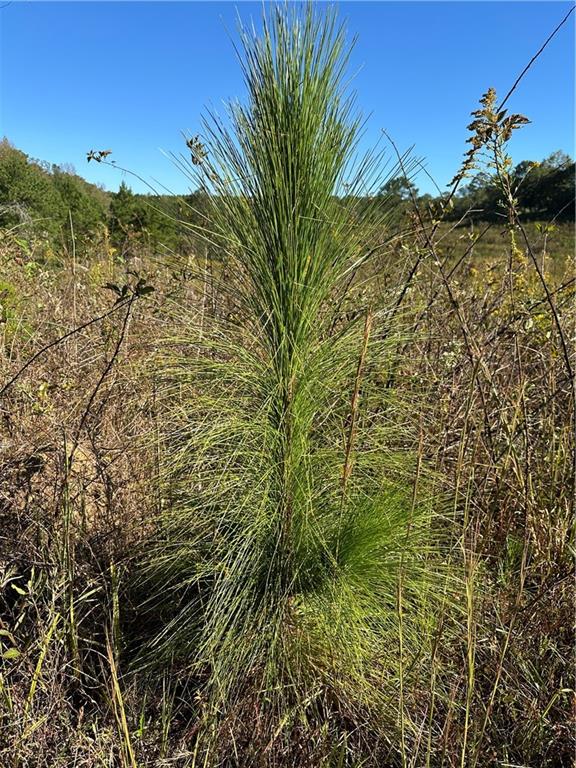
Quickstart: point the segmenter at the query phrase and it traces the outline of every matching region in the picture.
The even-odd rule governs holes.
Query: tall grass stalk
[[[205,121],[202,157],[194,160],[212,204],[210,241],[219,244],[227,267],[230,315],[209,320],[204,302],[198,318],[191,313],[188,332],[164,345],[163,369],[165,413],[165,510],[145,580],[151,606],[164,622],[148,649],[148,661],[182,660],[198,688],[200,731],[212,749],[231,732],[229,752],[248,765],[247,744],[263,743],[267,753],[299,746],[289,733],[330,740],[330,728],[355,731],[357,740],[378,739],[399,747],[387,727],[397,728],[398,636],[400,618],[403,697],[431,629],[430,590],[442,579],[429,483],[411,448],[406,412],[392,388],[384,386],[398,340],[396,296],[379,297],[366,281],[368,259],[384,247],[388,211],[381,199],[365,200],[385,179],[381,153],[357,154],[362,125],[344,83],[348,56],[345,34],[330,11],[321,16],[289,6],[271,9],[260,35],[242,30],[242,63],[249,103],[230,106],[229,126],[213,115]],[[369,248],[364,244],[377,235],[380,246]],[[390,719],[382,716],[387,701]]]

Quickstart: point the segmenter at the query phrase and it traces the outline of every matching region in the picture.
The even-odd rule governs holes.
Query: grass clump
[[[164,359],[167,410],[166,443],[166,507],[146,578],[156,591],[151,600],[166,622],[148,649],[154,659],[179,657],[189,663],[205,719],[201,739],[227,728],[235,745],[241,738],[272,750],[298,747],[293,730],[301,729],[307,744],[338,720],[354,731],[368,716],[371,739],[391,726],[383,715],[387,698],[396,694],[400,673],[422,653],[429,630],[431,586],[442,593],[439,537],[435,532],[433,503],[406,427],[406,414],[386,380],[393,363],[398,331],[391,305],[356,277],[375,249],[366,249],[367,232],[385,232],[385,209],[358,203],[358,186],[369,180],[381,185],[380,156],[355,159],[360,125],[343,83],[347,60],[345,36],[331,12],[318,20],[313,11],[272,10],[260,36],[242,32],[248,106],[231,105],[229,128],[215,118],[206,122],[204,152],[198,167],[212,204],[213,238],[226,252],[233,312],[200,329],[192,317],[188,334],[172,339]],[[353,295],[357,310],[351,318],[341,308]],[[248,705],[256,715],[256,728],[245,711]],[[243,711],[244,735],[236,729]]]

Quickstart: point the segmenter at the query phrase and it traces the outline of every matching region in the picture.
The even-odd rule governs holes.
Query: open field
[[[454,228],[453,224],[445,223],[439,229],[439,246],[444,254],[449,257],[452,252],[456,259],[469,247],[474,237],[480,237],[467,258],[469,264],[473,265],[474,261],[486,259],[495,262],[499,261],[506,250],[508,234],[505,224],[476,222],[472,224],[465,224]],[[548,270],[561,272],[573,257],[575,248],[575,235],[573,222],[569,222],[548,226],[546,222],[528,222],[525,226],[530,243],[537,253],[544,253]]]
[[[138,265],[156,291],[135,301],[126,322],[127,305],[114,309],[114,295],[102,285],[135,280],[100,243],[75,254],[61,254],[56,266],[31,262],[8,235],[2,242],[3,306],[3,380],[8,379],[41,349],[81,323],[110,314],[40,355],[2,396],[2,537],[4,662],[2,675],[4,760],[18,749],[18,765],[70,765],[74,758],[93,765],[132,764],[123,755],[129,744],[136,764],[155,765],[182,754],[181,765],[190,761],[194,708],[174,676],[159,678],[143,695],[143,682],[128,676],[119,688],[115,680],[127,664],[136,608],[131,602],[130,582],[162,504],[157,483],[162,410],[157,400],[155,379],[143,375],[164,337],[193,322],[209,324],[228,302],[210,282],[145,259]],[[469,588],[469,629],[463,610],[461,636],[448,629],[425,680],[411,681],[406,694],[404,727],[408,755],[417,741],[423,755],[431,728],[434,758],[458,764],[467,704],[473,716],[469,741],[482,757],[478,765],[500,764],[501,757],[528,765],[569,765],[571,752],[570,677],[572,591],[570,542],[573,438],[569,389],[554,326],[533,267],[525,261],[515,268],[511,292],[505,238],[498,236],[480,262],[469,253],[450,280],[450,295],[436,264],[428,257],[411,286],[402,325],[412,332],[399,342],[401,355],[395,376],[410,414],[419,456],[438,472],[454,507],[450,515],[460,577]],[[549,244],[550,288],[563,323],[569,327],[573,290],[570,259],[555,253],[553,240]],[[409,266],[419,246],[413,240],[408,251],[404,242],[379,267],[381,285],[393,285]],[[454,232],[447,236],[451,260],[465,253],[469,240]],[[392,706],[390,727],[400,728]],[[45,762],[35,762],[40,748]],[[433,712],[430,695],[438,696]]]
[[[263,39],[244,37],[249,107],[236,113],[231,135],[217,125],[203,142],[189,141],[193,166],[206,189],[206,210],[178,225],[190,236],[165,249],[120,222],[119,207],[87,237],[75,237],[73,221],[60,240],[13,223],[0,229],[0,765],[10,768],[217,768],[569,768],[574,752],[573,606],[574,602],[574,224],[524,221],[517,205],[506,145],[517,125],[496,108],[496,94],[486,93],[472,137],[493,160],[503,214],[498,224],[464,220],[459,226],[405,198],[401,217],[381,197],[355,194],[371,171],[361,164],[358,179],[343,176],[358,127],[340,98],[343,39],[331,22],[279,11]]]

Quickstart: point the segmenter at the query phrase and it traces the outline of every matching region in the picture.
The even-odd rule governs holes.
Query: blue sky
[[[164,153],[185,151],[181,131],[197,133],[206,106],[223,113],[223,101],[244,95],[244,87],[232,43],[236,38],[236,14],[247,22],[262,15],[260,2],[30,2],[19,0],[8,5],[2,0],[0,11],[0,133],[32,157],[59,164],[70,163],[86,179],[116,190],[123,177],[119,171],[85,161],[89,149],[112,149],[117,163],[178,193],[187,191],[188,182]],[[441,187],[454,175],[464,151],[469,117],[483,91],[493,85],[502,97],[527,63],[573,4],[564,2],[342,2],[337,5],[350,34],[358,37],[350,65],[359,108],[369,118],[364,141],[367,147],[377,142],[383,127],[403,150],[414,145],[416,155],[425,160],[427,169]],[[559,148],[574,156],[574,13],[527,74],[509,103],[510,109],[527,115],[533,123],[518,132],[510,147],[514,160],[541,159]],[[421,174],[416,181],[422,191],[433,191],[431,183]],[[125,179],[137,191],[146,191],[142,183],[131,177]]]

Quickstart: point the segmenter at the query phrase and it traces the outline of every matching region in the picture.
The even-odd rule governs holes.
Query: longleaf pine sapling
[[[194,145],[193,168],[210,207],[210,230],[201,231],[226,265],[228,299],[241,323],[215,315],[198,330],[198,316],[190,309],[187,331],[164,344],[159,376],[164,389],[164,510],[143,581],[149,604],[165,621],[147,648],[149,663],[175,663],[188,670],[190,685],[196,687],[199,748],[209,756],[226,735],[231,755],[240,743],[262,742],[269,750],[288,749],[295,729],[307,739],[336,727],[388,739],[396,721],[398,670],[416,669],[432,627],[432,602],[446,590],[435,501],[414,455],[408,414],[397,391],[384,385],[387,372],[397,365],[398,313],[391,313],[392,297],[378,295],[371,282],[373,255],[385,252],[388,208],[370,191],[380,189],[388,174],[379,150],[362,157],[357,149],[362,126],[345,84],[349,50],[334,13],[286,6],[270,8],[260,34],[242,29],[242,65],[248,96],[246,104],[231,103],[227,122],[209,114]]]

